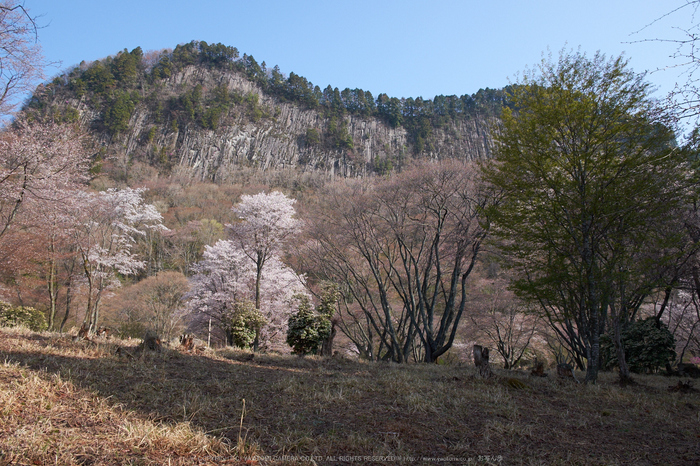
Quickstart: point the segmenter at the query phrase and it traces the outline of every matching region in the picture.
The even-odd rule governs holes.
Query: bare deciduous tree
[[[378,184],[349,183],[326,196],[316,215],[312,229],[309,253],[314,258],[318,274],[337,283],[343,283],[346,302],[341,312],[343,319],[340,328],[366,357],[404,362],[411,359],[433,362],[451,347],[466,306],[466,282],[474,266],[482,242],[486,234],[483,210],[489,199],[481,190],[474,168],[461,162],[423,165],[396,175]]]
[[[685,78],[685,82],[678,82],[668,97],[669,107],[673,109],[679,118],[697,118],[700,114],[700,93],[698,73],[700,69],[700,55],[698,45],[700,23],[698,23],[700,0],[682,0],[679,5],[660,17],[655,19],[634,33],[633,37],[642,34],[648,34],[652,27],[661,25],[672,20],[676,26],[660,34],[660,37],[639,39],[635,42],[653,42],[670,44],[674,49],[671,56],[675,61],[674,65],[667,67],[680,71],[680,77]]]
[[[514,302],[504,302],[495,296],[491,307],[484,316],[478,319],[472,315],[471,320],[478,329],[488,336],[495,346],[496,350],[504,360],[504,369],[510,369],[516,366],[525,353],[536,331],[538,319],[535,315],[526,313],[523,307]]]
[[[38,40],[38,34],[37,17],[31,16],[22,3],[12,0],[1,0],[0,5],[0,119],[12,113],[18,104],[17,98],[22,95],[34,90],[36,83],[44,77],[43,68],[46,64]]]
[[[174,336],[181,325],[186,312],[186,305],[183,298],[190,287],[186,277],[182,273],[171,271],[164,271],[139,282],[130,289],[130,293],[135,299],[135,306],[146,319],[150,328],[168,341]]]

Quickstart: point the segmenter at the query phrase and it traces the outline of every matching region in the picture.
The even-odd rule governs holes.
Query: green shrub
[[[44,314],[40,311],[32,307],[22,306],[14,307],[7,303],[0,302],[0,326],[10,327],[25,326],[34,331],[42,331],[46,330],[48,326]]]
[[[319,145],[321,141],[321,137],[319,131],[315,128],[309,128],[306,132],[305,139],[304,139],[307,146],[311,147]]]
[[[675,339],[665,324],[661,323],[658,327],[654,316],[649,318],[631,323],[621,336],[622,343],[625,350],[626,361],[631,372],[640,373],[653,373],[664,367],[675,359]],[[604,369],[608,370],[617,365],[617,354],[612,337],[606,334],[601,340],[601,349],[602,365]]]
[[[330,336],[331,330],[331,322],[328,314],[315,312],[312,308],[309,297],[302,295],[296,296],[299,301],[299,306],[297,312],[290,316],[288,323],[287,344],[293,349],[293,353],[302,355],[309,354],[317,354],[319,349],[324,341]]]
[[[260,330],[267,322],[267,321],[260,311],[256,309],[254,303],[247,301],[233,303],[234,309],[226,329],[228,344],[241,348],[249,348],[254,342],[256,337]]]

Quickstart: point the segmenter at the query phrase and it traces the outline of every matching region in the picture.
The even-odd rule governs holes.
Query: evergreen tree
[[[307,295],[298,296],[299,304],[297,312],[290,316],[288,325],[287,342],[293,349],[293,353],[302,355],[309,354],[317,354],[323,343],[331,334],[331,324],[330,319],[327,314],[315,312]]]

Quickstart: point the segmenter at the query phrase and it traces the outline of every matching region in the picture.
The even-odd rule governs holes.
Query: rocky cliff
[[[127,88],[114,84],[105,91],[99,91],[92,74],[96,73],[94,65],[80,67],[38,89],[25,112],[77,121],[98,141],[105,156],[118,156],[132,160],[139,160],[170,169],[178,165],[186,167],[199,179],[224,182],[242,167],[270,170],[292,167],[301,171],[320,171],[330,176],[361,176],[383,172],[402,165],[412,158],[440,159],[444,158],[475,159],[488,157],[491,145],[490,130],[498,121],[493,112],[474,111],[429,127],[417,148],[415,137],[405,125],[392,125],[378,116],[345,112],[330,112],[323,107],[313,108],[268,92],[243,70],[214,68],[191,64],[176,69],[168,76],[149,80],[146,72],[137,75]],[[120,54],[103,66],[113,66]]]

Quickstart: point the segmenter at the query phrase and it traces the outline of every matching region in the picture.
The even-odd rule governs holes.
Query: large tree
[[[347,186],[338,186],[324,198],[315,217],[308,254],[315,262],[313,267],[322,278],[341,284],[346,299],[340,328],[354,343],[364,357],[405,362],[412,359],[433,362],[451,347],[466,307],[466,281],[473,268],[486,232],[483,211],[489,200],[481,188],[473,166],[457,163],[439,163],[420,166],[374,184],[350,181]]]
[[[298,294],[307,294],[304,283],[304,277],[298,275],[290,268],[286,266],[275,256],[268,257],[263,274],[258,277],[256,264],[237,243],[227,240],[219,240],[213,245],[206,245],[202,260],[191,267],[195,273],[190,279],[191,292],[187,295],[195,323],[210,319],[225,335],[227,344],[233,345],[240,341],[236,335],[242,331],[252,331],[259,344],[265,346],[271,344],[282,345],[286,336],[287,322],[292,311],[293,297]],[[256,295],[260,297],[257,307],[254,302]]]
[[[562,53],[558,61],[544,60],[539,67],[525,75],[509,97],[509,107],[503,110],[503,126],[496,133],[495,161],[483,165],[484,176],[501,194],[500,202],[492,211],[494,232],[519,275],[513,286],[522,296],[539,304],[543,315],[575,354],[587,361],[587,381],[596,382],[599,363],[600,337],[608,317],[616,337],[622,378],[628,377],[619,335],[621,329],[651,291],[667,284],[669,279],[664,273],[666,261],[673,261],[677,237],[668,227],[690,193],[691,173],[683,153],[675,148],[673,132],[664,125],[663,116],[649,97],[649,86],[640,75],[633,73],[623,58],[608,59],[599,53],[590,59],[580,53]]]
[[[167,230],[162,224],[162,217],[153,205],[145,203],[142,196],[144,189],[125,188],[121,190],[113,189],[98,193],[84,192],[75,193],[75,198],[71,200],[75,214],[75,223],[71,230],[72,239],[78,252],[86,285],[87,303],[83,324],[90,334],[97,329],[101,300],[106,290],[120,285],[117,274],[126,275],[133,275],[146,266],[131,250],[137,237],[146,235],[147,230]]]
[[[261,310],[261,288],[263,273],[268,262],[279,255],[283,247],[291,236],[298,232],[301,223],[294,217],[295,211],[293,206],[296,200],[288,197],[282,193],[275,191],[268,194],[263,192],[252,196],[243,194],[239,203],[232,208],[233,213],[241,220],[229,226],[230,235],[232,240],[253,263],[255,267],[254,304],[256,309]],[[253,348],[258,347],[258,335]]]

